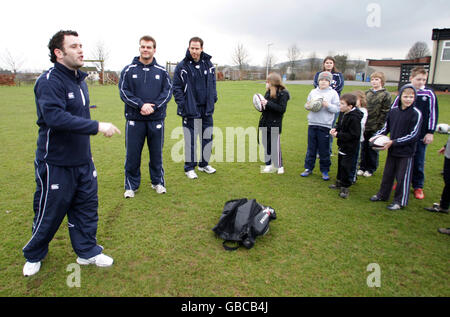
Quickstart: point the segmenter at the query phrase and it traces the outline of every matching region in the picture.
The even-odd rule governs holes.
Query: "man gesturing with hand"
[[[32,236],[23,249],[23,254],[27,261],[23,268],[23,274],[27,276],[34,275],[40,270],[41,262],[47,254],[49,244],[67,214],[70,238],[74,251],[78,256],[77,263],[83,265],[94,264],[101,267],[111,266],[114,262],[112,258],[102,253],[103,247],[97,244],[98,200],[97,172],[93,163],[90,144],[90,135],[101,133],[108,137],[120,132],[112,123],[98,122],[90,119],[88,86],[84,81],[87,74],[79,70],[84,64],[82,46],[76,31],[59,31],[49,41],[50,59],[54,66],[39,77],[34,88],[39,128],[35,164],[35,172],[36,188],[33,207],[35,213],[32,229]]]

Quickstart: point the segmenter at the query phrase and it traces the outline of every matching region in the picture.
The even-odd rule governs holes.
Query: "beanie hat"
[[[333,77],[332,73],[327,71],[324,71],[319,74],[318,81],[322,80],[323,79],[328,80],[330,83],[331,84]]]

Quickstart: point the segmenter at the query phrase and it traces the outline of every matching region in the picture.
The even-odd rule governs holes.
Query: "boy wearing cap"
[[[339,106],[340,102],[338,93],[330,87],[333,77],[332,73],[326,71],[320,73],[318,79],[319,83],[318,87],[312,90],[309,94],[307,99],[307,103],[319,98],[323,98],[322,107],[318,112],[309,112],[308,117],[308,146],[304,164],[305,170],[301,175],[302,177],[306,177],[310,175],[315,167],[316,153],[319,153],[320,161],[320,170],[322,174],[322,179],[328,181],[329,179],[329,169],[331,164],[329,146],[329,132],[332,127],[335,114],[339,112]]]

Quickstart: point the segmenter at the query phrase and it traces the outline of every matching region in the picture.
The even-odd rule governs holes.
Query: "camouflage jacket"
[[[370,89],[365,93],[366,97],[367,105],[368,116],[365,127],[365,131],[375,132],[381,129],[385,122],[388,111],[389,112],[391,105],[391,94],[384,88],[377,91]]]

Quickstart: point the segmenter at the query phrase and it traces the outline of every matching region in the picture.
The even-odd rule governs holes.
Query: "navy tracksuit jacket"
[[[42,260],[48,252],[48,245],[67,213],[70,237],[74,251],[80,258],[89,258],[101,253],[102,247],[97,244],[96,236],[98,215],[97,174],[92,159],[90,144],[90,135],[98,134],[98,122],[90,119],[88,89],[84,80],[87,74],[80,71],[76,73],[61,64],[55,63],[54,67],[43,73],[38,79],[34,88],[37,112],[39,131],[37,143],[35,166],[36,190],[33,205],[35,213],[32,230],[32,236],[23,249],[24,257],[31,262],[37,262]]]
[[[172,84],[169,76],[167,72],[162,66],[158,65],[155,58],[150,64],[145,65],[139,61],[139,57],[135,57],[130,65],[127,65],[122,71],[119,83],[120,98],[125,102],[126,134],[126,145],[125,180],[124,185],[125,189],[137,190],[140,186],[141,178],[140,168],[141,162],[141,155],[146,137],[150,156],[149,168],[152,185],[160,184],[165,186],[163,163],[164,127],[164,121],[166,114],[167,103],[170,101],[172,94]],[[147,116],[139,114],[144,103],[150,103],[155,104],[154,108],[155,112]]]
[[[211,155],[212,143],[213,116],[215,103],[218,101],[216,87],[215,68],[211,61],[211,56],[202,51],[199,62],[194,62],[188,49],[185,58],[177,65],[174,75],[173,93],[177,106],[177,114],[182,117],[182,122],[185,141],[185,164],[184,168],[185,172],[194,169],[197,164],[196,151],[196,141],[198,136],[200,136],[202,146],[201,150],[202,156],[201,160],[198,164],[201,168],[207,166]]]
[[[409,190],[411,182],[413,159],[416,149],[422,125],[422,114],[420,110],[415,107],[415,102],[406,109],[402,109],[401,105],[401,101],[399,101],[398,107],[392,107],[386,118],[385,126],[374,135],[384,134],[385,135],[390,134],[390,138],[393,142],[391,146],[388,150],[381,186],[377,196],[384,200],[388,199],[392,190],[394,179],[398,180],[394,196],[394,202],[402,206],[407,206],[409,198]],[[399,94],[400,99],[404,90],[408,88],[413,89],[417,98],[417,93],[412,85],[405,85],[400,89]]]

